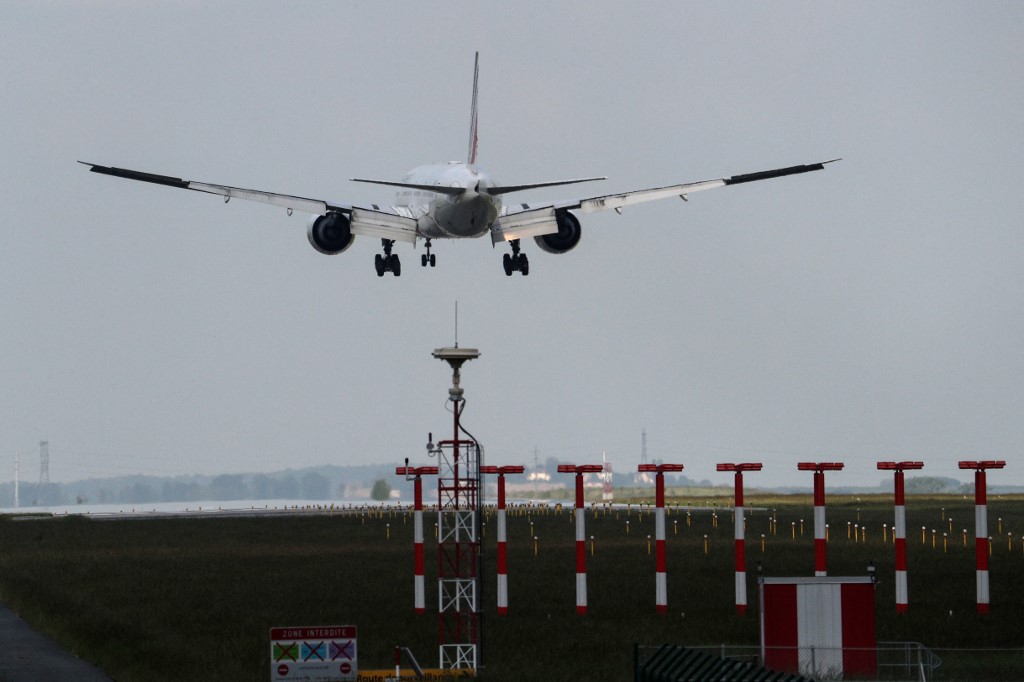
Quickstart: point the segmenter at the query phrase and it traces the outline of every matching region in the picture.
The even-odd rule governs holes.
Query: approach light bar
[[[820,472],[830,470],[841,470],[845,467],[843,463],[831,462],[814,463],[810,462],[802,462],[797,465],[798,470],[807,471],[813,471]]]
[[[985,461],[959,461],[959,469],[972,469],[976,470],[1001,469],[1005,467],[1006,461],[987,460]]]
[[[881,461],[877,463],[877,469],[882,470],[892,470],[897,471],[922,469],[925,463],[918,461],[902,461],[898,462],[892,461]]]
[[[763,463],[720,463],[716,465],[716,471],[732,471],[736,472],[755,471],[760,471],[763,467]]]

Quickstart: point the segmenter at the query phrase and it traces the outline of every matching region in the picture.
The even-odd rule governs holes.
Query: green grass
[[[237,519],[158,519],[104,522],[75,517],[40,521],[0,520],[0,596],[31,623],[120,680],[268,680],[270,627],[292,625],[357,625],[360,668],[389,668],[395,644],[410,647],[425,667],[437,666],[436,557],[432,514],[426,514],[428,615],[413,614],[412,518],[404,514],[367,518],[355,515]],[[809,496],[748,498],[747,548],[750,609],[745,617],[734,616],[732,519],[729,498],[692,498],[693,505],[718,505],[718,526],[713,528],[710,512],[694,511],[687,526],[684,499],[672,500],[668,523],[668,617],[655,614],[654,597],[653,514],[632,511],[627,535],[625,511],[588,513],[586,534],[595,536],[595,556],[588,556],[589,614],[582,618],[575,614],[574,531],[571,512],[509,512],[509,616],[495,616],[494,515],[487,516],[485,546],[484,679],[496,681],[546,679],[632,680],[633,644],[758,644],[756,564],[760,559],[765,576],[813,575],[813,511]],[[975,614],[973,502],[960,496],[907,499],[910,613],[897,617],[894,607],[892,544],[882,542],[882,523],[892,525],[892,500],[888,496],[835,497],[828,502],[830,575],[865,575],[868,560],[875,560],[880,581],[877,592],[878,634],[882,641],[919,641],[932,648],[1017,647],[1024,645],[1023,508],[1020,497],[989,499],[989,526],[995,538],[999,517],[1003,517],[1003,535],[994,540],[991,564],[992,612],[986,617]],[[942,552],[943,509],[954,518],[955,535]],[[847,522],[866,526],[866,543],[847,539]],[[769,512],[748,510],[751,506],[776,509],[777,535],[769,531]],[[1006,532],[1014,532],[1013,551],[1007,551]],[[539,539],[536,558],[529,523]],[[968,546],[964,548],[960,531],[968,527]],[[931,546],[931,528],[938,530],[936,549]],[[920,526],[927,527],[926,544],[920,542]]]

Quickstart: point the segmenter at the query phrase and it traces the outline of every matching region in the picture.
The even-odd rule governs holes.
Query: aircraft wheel
[[[429,257],[429,261],[430,267],[435,267],[436,263],[436,255],[432,253]]]
[[[384,257],[380,254],[376,254],[375,259],[375,268],[378,276],[382,277],[385,271]]]
[[[529,262],[526,254],[521,254],[518,268],[523,276],[527,276],[529,273]]]
[[[513,271],[513,267],[512,258],[511,254],[505,252],[503,259],[503,264],[505,273],[507,276],[511,276]]]
[[[397,254],[392,254],[389,259],[390,261],[390,268],[393,273],[396,277],[400,276],[401,272],[401,266],[399,258]]]
[[[422,267],[426,267],[428,263],[428,257],[426,254],[422,254],[421,257],[421,265]]]

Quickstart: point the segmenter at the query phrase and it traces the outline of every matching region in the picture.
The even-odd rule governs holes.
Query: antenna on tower
[[[40,448],[40,477],[39,484],[41,490],[50,483],[49,468],[49,449],[47,440],[43,440],[39,442]]]
[[[456,299],[455,304],[455,315],[454,326],[455,330],[454,345],[455,348],[458,348],[458,302]]]

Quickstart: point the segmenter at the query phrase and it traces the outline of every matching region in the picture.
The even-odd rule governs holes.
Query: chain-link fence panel
[[[1024,648],[986,649],[930,649],[917,642],[882,642],[876,648],[778,647],[770,651],[762,651],[761,647],[732,645],[692,646],[685,648],[704,652],[714,656],[763,665],[777,671],[791,673],[823,682],[843,680],[894,682],[1021,682],[1024,678]],[[638,645],[636,653],[637,669],[657,651],[658,647]]]

